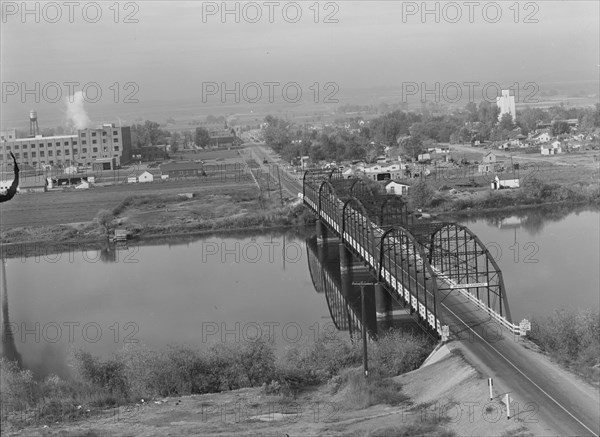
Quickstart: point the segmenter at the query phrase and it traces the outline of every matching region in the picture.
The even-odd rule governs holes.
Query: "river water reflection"
[[[87,251],[75,248],[62,254],[37,257],[10,258],[6,260],[6,291],[3,295],[3,318],[12,327],[14,342],[3,341],[3,353],[10,353],[12,347],[22,358],[23,364],[41,376],[53,373],[65,376],[69,374],[68,359],[70,349],[83,347],[96,355],[109,356],[112,352],[130,344],[143,344],[158,348],[171,344],[185,344],[200,348],[219,341],[234,342],[251,341],[260,336],[274,339],[280,352],[288,346],[312,342],[318,335],[335,330],[325,294],[315,291],[309,267],[306,235],[271,232],[257,235],[246,234],[197,238],[170,243],[133,246],[117,251]],[[584,210],[566,215],[549,217],[539,213],[530,213],[501,218],[491,217],[460,221],[476,233],[497,259],[503,272],[513,318],[516,322],[524,317],[543,316],[559,308],[598,307],[600,286],[599,211]]]

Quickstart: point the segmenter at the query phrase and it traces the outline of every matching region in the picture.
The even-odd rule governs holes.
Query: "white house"
[[[407,195],[410,187],[410,185],[402,183],[395,181],[390,181],[385,185],[385,189],[388,194],[401,195],[399,196]]]
[[[544,132],[540,134],[537,136],[533,139],[539,143],[546,143],[550,141],[551,137],[549,133],[548,132]]]
[[[481,173],[487,173],[495,171],[495,164],[493,163],[488,163],[486,164],[482,164],[478,165],[478,172]]]
[[[153,182],[154,178],[154,177],[150,172],[146,171],[142,171],[130,176],[128,176],[127,181],[129,183],[136,183]]]
[[[482,164],[491,164],[496,163],[496,159],[497,159],[495,154],[491,152],[487,153],[482,159]]]
[[[562,153],[562,150],[561,143],[557,141],[550,145],[542,145],[540,149],[541,154],[544,155],[554,155]]]
[[[137,176],[138,180],[138,182],[142,183],[149,182],[153,182],[154,178],[154,177],[150,172],[146,171],[144,171]]]
[[[418,162],[425,161],[431,160],[431,155],[428,153],[418,154]]]

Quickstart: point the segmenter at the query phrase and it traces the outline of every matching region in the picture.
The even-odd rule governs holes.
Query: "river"
[[[220,341],[233,342],[252,341],[258,337],[274,339],[280,352],[289,346],[309,343],[321,334],[335,331],[324,294],[316,292],[310,275],[305,235],[276,232],[195,238],[168,244],[146,244],[113,251],[82,250],[77,247],[57,255],[6,259],[6,310],[14,338],[14,346],[21,356],[24,365],[38,375],[58,374],[66,377],[69,373],[69,351],[74,348],[83,348],[104,358],[120,348],[142,345],[159,348],[172,344],[183,344],[201,348]],[[496,216],[459,221],[474,231],[486,245],[502,269],[513,319],[542,317],[558,309],[597,308],[599,304],[600,266],[599,231],[600,213],[592,209],[574,213],[549,215],[542,212],[532,212],[500,218]]]

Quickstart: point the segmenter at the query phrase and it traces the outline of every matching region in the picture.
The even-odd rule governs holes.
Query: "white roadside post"
[[[493,380],[492,378],[488,378],[489,393],[490,401],[493,400]]]
[[[526,335],[528,333],[526,332],[531,330],[531,324],[527,319],[523,319],[520,323],[519,326],[520,336],[522,337]]]
[[[508,393],[505,396],[505,400],[507,415],[507,419],[510,420],[510,397]]]

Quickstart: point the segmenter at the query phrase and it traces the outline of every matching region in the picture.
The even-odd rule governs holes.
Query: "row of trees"
[[[327,127],[318,133],[313,130],[294,125],[289,121],[269,115],[264,119],[268,125],[264,132],[266,143],[288,160],[298,156],[309,156],[314,160],[338,160],[371,159],[381,154],[385,145],[398,148],[399,153],[414,159],[426,148],[438,143],[465,143],[473,140],[488,141],[502,141],[515,134],[517,127],[524,136],[534,130],[539,123],[549,123],[556,121],[552,126],[553,136],[570,131],[568,124],[557,120],[578,119],[580,131],[589,132],[600,127],[600,104],[593,108],[565,108],[561,106],[545,109],[528,107],[518,113],[516,124],[510,115],[505,113],[498,122],[499,107],[483,100],[479,105],[470,102],[463,110],[451,114],[437,115],[426,110],[421,113],[408,112],[397,110],[382,115],[373,119],[367,124],[360,124],[357,118],[337,120],[338,124],[350,125],[350,129],[335,127]]]
[[[152,121],[147,120],[142,124],[135,124],[131,126],[132,138],[132,145],[133,149],[138,149],[144,146],[166,144],[170,144],[172,152],[176,152],[181,146],[193,143],[197,146],[204,147],[208,146],[211,138],[208,130],[203,127],[198,127],[193,131],[185,131],[182,133],[161,129],[160,124]]]

